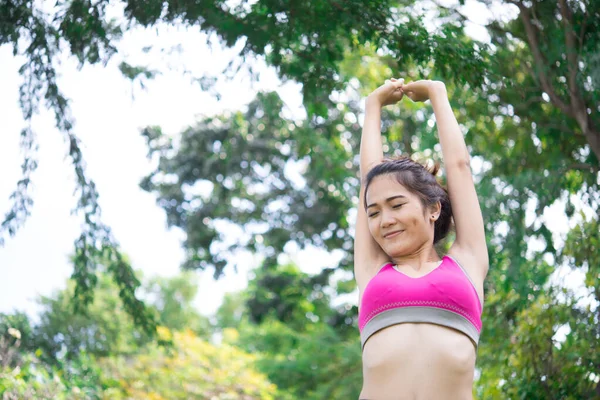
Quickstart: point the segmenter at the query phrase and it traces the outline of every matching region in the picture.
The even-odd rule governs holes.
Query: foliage
[[[368,42],[386,50],[401,61],[412,57],[421,66],[436,58],[441,74],[450,79],[466,79],[477,84],[483,80],[481,48],[471,46],[460,26],[446,25],[438,32],[430,32],[423,28],[423,19],[411,6],[401,12],[388,0],[365,3],[357,0],[341,2],[315,1],[280,4],[264,0],[249,4],[230,5],[219,0],[204,2],[157,1],[143,2],[132,0],[117,2],[124,7],[123,20],[109,18],[109,2],[105,0],[96,2],[81,0],[62,2],[46,7],[29,0],[0,2],[0,45],[12,46],[14,55],[23,55],[25,60],[19,72],[24,77],[20,89],[20,104],[26,124],[21,134],[24,154],[23,175],[11,197],[14,203],[2,222],[0,233],[14,235],[30,213],[33,202],[30,192],[31,177],[37,166],[36,158],[37,142],[32,126],[33,116],[41,104],[52,110],[56,118],[56,127],[65,137],[76,174],[78,202],[76,209],[82,216],[84,230],[75,243],[76,255],[73,277],[77,282],[74,294],[75,305],[80,309],[91,303],[97,282],[94,276],[96,269],[95,260],[108,253],[109,270],[122,289],[119,293],[127,310],[147,332],[153,332],[156,322],[134,294],[140,283],[136,280],[131,267],[120,254],[118,243],[107,226],[102,223],[95,184],[87,175],[68,100],[59,88],[56,67],[65,48],[83,65],[107,62],[118,52],[117,43],[125,31],[137,25],[150,26],[162,23],[190,26],[198,25],[203,32],[215,34],[230,48],[243,39],[245,43],[239,57],[244,60],[251,56],[264,56],[269,63],[277,68],[281,77],[302,81],[307,108],[311,114],[326,115],[327,94],[333,90],[343,88],[345,83],[339,80],[339,67],[347,48]],[[145,67],[135,67],[124,61],[118,65],[124,75],[132,80],[141,77],[151,78],[159,72]],[[453,63],[461,68],[448,68],[450,48]],[[198,261],[206,261],[201,254]]]
[[[66,46],[81,64],[103,62],[118,54],[117,41],[130,26],[192,25],[221,39],[225,47],[243,43],[238,66],[252,68],[252,57],[263,57],[284,78],[302,83],[307,119],[292,119],[276,93],[262,93],[243,111],[203,119],[172,141],[157,126],[142,132],[159,167],[142,182],[142,188],[155,194],[171,225],[185,231],[186,269],[214,269],[216,278],[222,274],[234,252],[248,250],[266,259],[245,293],[230,296],[216,317],[219,328],[232,327],[225,341],[257,354],[253,362],[291,398],[345,398],[357,395],[360,357],[353,334],[356,309],[345,303],[333,310],[336,289],[353,290],[347,277],[334,282],[332,268],[312,277],[275,261],[286,249],[314,246],[340,255],[339,270],[352,270],[352,223],[359,182],[356,176],[362,96],[389,76],[444,79],[472,157],[475,178],[486,225],[491,270],[486,283],[484,328],[479,349],[476,393],[483,398],[599,398],[598,360],[593,351],[600,341],[598,314],[600,298],[598,259],[600,200],[600,124],[598,102],[600,11],[597,1],[508,1],[500,3],[514,15],[491,19],[483,26],[491,42],[481,43],[465,36],[464,2],[450,6],[434,4],[427,10],[421,2],[355,1],[255,2],[121,1],[125,11],[123,22],[107,19],[107,1],[58,2],[48,13],[31,1],[0,2],[0,45],[9,45],[24,58],[20,102],[26,122],[21,145],[24,151],[23,176],[13,196],[13,205],[2,224],[2,233],[14,234],[31,211],[30,180],[36,166],[36,139],[30,123],[41,101],[55,113],[57,127],[65,136],[75,170],[84,231],[76,243],[74,287],[68,290],[79,305],[88,305],[95,319],[80,321],[61,311],[46,321],[48,354],[57,354],[64,344],[58,325],[92,328],[75,331],[71,347],[84,346],[86,351],[124,362],[130,343],[122,346],[114,323],[98,328],[93,321],[105,321],[108,316],[94,308],[92,289],[102,289],[106,275],[98,274],[101,259],[120,289],[99,302],[116,302],[116,292],[134,321],[149,335],[159,318],[179,330],[187,324],[202,335],[209,327],[188,305],[194,291],[181,280],[166,284],[153,309],[145,308],[134,295],[140,284],[107,226],[102,225],[94,183],[87,177],[66,98],[57,85],[56,59]],[[428,107],[405,102],[383,114],[385,151],[440,160],[433,115]],[[551,283],[557,267],[586,275],[580,293],[572,294]],[[551,205],[569,221],[570,231],[564,238],[552,234],[546,213]],[[149,79],[161,72],[148,67],[137,67],[122,61],[119,68],[129,79]],[[138,354],[132,358],[140,369],[116,371],[117,376],[140,373],[142,366],[158,368]],[[166,364],[169,356],[157,347],[151,355]],[[160,383],[140,377],[143,391]],[[25,337],[30,337],[26,322],[14,317]],[[210,348],[190,337],[183,339],[210,353]],[[180,290],[185,301],[173,304],[173,290]],[[3,346],[16,344],[15,336],[3,335]],[[66,311],[66,297],[51,306]],[[105,342],[92,335],[95,329],[110,339]],[[11,356],[12,363],[22,362],[23,356]],[[132,334],[132,321],[122,326]],[[176,390],[168,380],[164,390]],[[134,393],[134,386],[118,393]],[[73,349],[73,361],[82,355]]]
[[[26,314],[19,312],[12,314],[8,314],[0,313],[0,366],[5,368],[8,367],[15,367],[21,363],[23,354],[19,350],[23,342],[27,343],[32,340],[33,332],[29,319]]]
[[[18,366],[22,357],[33,353],[45,364],[66,370],[81,370],[90,358],[94,358],[136,353],[147,343],[153,340],[153,336],[147,334],[135,325],[134,321],[123,309],[122,302],[118,294],[118,288],[109,275],[100,273],[98,277],[100,282],[93,302],[84,315],[73,313],[71,299],[75,283],[68,280],[66,288],[48,297],[40,297],[39,302],[42,307],[37,324],[32,324],[26,314],[17,312],[13,314],[0,314],[0,353],[2,366]],[[150,309],[157,313],[157,318],[164,327],[175,330],[190,329],[204,337],[209,337],[213,329],[207,318],[199,314],[192,306],[198,288],[188,273],[170,278],[154,278],[147,281],[144,286],[145,295]]]
[[[246,293],[242,292],[231,292],[225,294],[222,304],[217,310],[215,314],[215,329],[222,331],[226,328],[238,329],[244,318],[247,318],[245,305],[246,303]]]
[[[270,380],[286,395],[282,399],[341,399],[358,397],[362,384],[362,370],[360,342],[357,337],[346,339],[338,332],[323,322],[306,322],[303,330],[297,330],[289,324],[270,318],[259,325],[251,324],[243,324],[238,331],[226,332],[225,338],[231,343],[245,350],[258,355],[257,368],[268,376]]]
[[[66,290],[61,291],[52,297],[42,297],[40,301],[43,308],[40,317],[40,324],[36,327],[32,350],[41,350],[40,356],[44,361],[55,364],[75,360],[83,353],[100,357],[108,356],[110,354],[129,354],[136,351],[143,344],[152,338],[135,326],[131,317],[123,310],[121,301],[118,295],[118,289],[109,276],[100,274],[98,288],[93,303],[89,306],[86,314],[73,314],[71,299],[75,284],[69,282]]]
[[[48,400],[52,399],[61,400],[69,400],[84,399],[86,398],[79,390],[69,391],[61,380],[55,376],[51,376],[43,369],[34,373],[28,369],[14,368],[16,369],[3,368],[0,372],[0,392],[3,400]]]
[[[596,219],[595,217],[590,218],[582,213],[581,218],[583,220],[572,229],[567,237],[564,248],[561,255],[564,257],[569,258],[572,264],[583,267],[586,273],[585,280],[586,287],[592,291],[596,299],[600,299],[600,253],[598,250],[600,247],[600,218]]]
[[[190,398],[231,400],[270,399],[280,398],[276,386],[266,380],[265,376],[255,370],[255,357],[229,345],[214,346],[189,331],[173,333],[164,327],[159,330],[161,341],[174,343],[173,347],[160,346],[156,342],[146,344],[138,353],[127,355],[115,353],[99,359],[82,353],[68,364],[64,363],[60,368],[51,368],[32,355],[27,355],[24,362],[14,368],[3,367],[0,371],[0,392],[4,399],[52,399],[65,400],[88,399],[184,399]]]
[[[590,326],[596,325],[594,316],[589,309],[578,307],[573,299],[566,302],[558,302],[550,296],[542,295],[517,317],[519,322],[512,334],[508,369],[512,371],[510,380],[505,383],[504,393],[510,398],[545,399],[575,399],[595,397],[596,376],[592,373],[600,361],[600,357],[594,349],[597,343],[597,330],[589,330]],[[563,338],[558,336],[557,327],[568,329],[569,333]],[[577,377],[580,379],[564,379],[564,377]]]
[[[278,398],[276,386],[271,383],[260,373],[253,369],[255,357],[227,344],[223,344],[217,347],[197,337],[190,331],[173,333],[165,328],[160,328],[159,334],[165,339],[172,340],[175,345],[170,349],[152,346],[147,348],[144,352],[133,357],[112,357],[102,361],[107,380],[119,383],[119,388],[113,388],[108,393],[111,399],[187,399],[192,398],[205,399],[240,400],[263,399],[267,400]]]
[[[23,175],[11,197],[13,205],[0,226],[0,245],[4,240],[5,233],[13,235],[30,214],[33,200],[30,194],[31,177],[37,166],[36,156],[37,142],[32,126],[33,117],[42,104],[54,112],[57,129],[64,137],[76,176],[76,193],[78,201],[74,211],[81,215],[84,228],[75,242],[74,270],[72,277],[77,283],[73,293],[75,310],[81,311],[93,301],[93,291],[97,283],[96,273],[98,260],[102,259],[108,262],[107,268],[120,288],[119,294],[127,311],[148,334],[152,334],[156,322],[140,300],[135,297],[135,291],[140,285],[131,267],[119,251],[119,246],[109,227],[102,222],[95,183],[87,176],[79,139],[74,130],[74,122],[70,110],[69,101],[58,86],[56,65],[66,46],[82,65],[106,62],[116,52],[115,43],[121,36],[121,28],[106,16],[107,1],[92,2],[86,1],[56,2],[51,15],[41,7],[42,3],[25,0],[0,2],[0,45],[12,45],[14,56],[23,55],[25,60],[19,71],[23,79],[19,92],[19,102],[26,125],[21,134],[21,147],[24,152]]]
[[[159,128],[146,128],[143,133],[150,147],[150,156],[158,158],[159,166],[156,171],[144,179],[141,185],[145,190],[157,192],[159,205],[166,209],[169,225],[179,227],[186,232],[185,246],[189,253],[183,267],[190,269],[214,267],[217,278],[227,263],[227,255],[243,248],[272,258],[283,252],[288,242],[295,241],[301,248],[310,244],[345,249],[348,255],[352,244],[346,212],[353,204],[342,193],[346,190],[355,190],[357,181],[347,160],[351,157],[346,143],[336,140],[340,135],[335,126],[343,122],[343,112],[333,109],[328,120],[319,119],[299,125],[283,117],[283,105],[276,93],[263,93],[249,105],[247,112],[208,118],[183,133],[178,143],[166,141]],[[242,233],[234,239],[222,229],[230,223],[239,224]],[[301,167],[314,159],[314,165],[300,176],[291,175],[291,168]],[[346,260],[346,269],[351,267]],[[203,158],[196,154],[207,154]]]
[[[199,336],[205,338],[209,337],[212,331],[212,327],[210,321],[196,310],[193,303],[198,293],[198,287],[195,281],[193,273],[182,273],[173,277],[166,278],[162,277],[156,277],[145,282],[143,288],[148,298],[147,303],[157,310],[158,314],[158,320],[162,326],[175,331],[191,330]]]
[[[39,358],[42,350],[27,351],[28,348],[32,348],[35,340],[30,330],[23,333],[15,327],[15,320],[25,321],[23,325],[30,327],[29,320],[23,314],[17,313],[13,315],[2,315],[0,331],[3,335],[2,340],[0,372],[0,393],[3,399],[57,399],[64,400],[87,399],[98,399],[103,389],[100,379],[101,373],[98,368],[93,357],[80,353],[78,357],[67,364],[65,363],[60,366],[50,365]],[[11,342],[4,339],[9,336],[16,340]]]

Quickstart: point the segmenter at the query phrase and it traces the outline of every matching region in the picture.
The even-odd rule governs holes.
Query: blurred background
[[[490,260],[474,390],[477,399],[600,399],[600,105],[600,6],[590,1],[243,1],[108,1],[17,1],[0,1],[0,211],[0,394],[6,399],[357,399],[362,385],[356,285],[353,279],[353,234],[358,198],[358,152],[365,96],[389,78],[444,80],[471,154],[472,168],[485,221]],[[431,106],[406,100],[382,111],[385,153],[443,162]],[[452,241],[452,235],[438,249],[442,255]]]

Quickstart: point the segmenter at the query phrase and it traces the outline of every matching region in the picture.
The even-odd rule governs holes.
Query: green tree
[[[329,304],[331,299],[325,290],[329,285],[328,279],[329,274],[325,273],[313,276],[301,272],[297,266],[291,265],[264,266],[256,271],[256,276],[250,281],[247,291],[246,309],[251,322],[258,324],[270,317],[287,324],[294,330],[303,330],[307,323],[327,318],[332,311]]]
[[[581,359],[590,350],[585,340],[567,350],[552,339],[561,326],[570,326],[565,343],[575,343],[577,338],[586,338],[597,346],[600,342],[597,329],[598,313],[596,307],[584,307],[574,301],[562,301],[561,291],[549,286],[548,277],[560,265],[576,270],[593,270],[596,252],[589,249],[596,235],[592,227],[600,214],[599,179],[600,164],[598,97],[596,72],[598,61],[593,49],[599,39],[597,25],[598,5],[592,2],[569,3],[565,1],[539,2],[509,2],[516,6],[517,19],[506,21],[493,20],[487,26],[495,51],[490,54],[485,85],[470,97],[468,89],[456,92],[455,107],[468,131],[467,139],[473,153],[487,162],[481,175],[479,191],[487,223],[492,268],[487,281],[487,302],[479,365],[482,372],[479,389],[483,396],[498,392],[504,397],[561,398],[567,393],[574,398],[594,398],[600,396],[600,386],[592,363]],[[553,238],[543,214],[549,206],[561,201],[567,218],[576,218],[572,196],[578,197],[583,207],[591,209],[595,215],[585,231],[580,224],[567,236],[579,238],[577,247]],[[567,371],[558,387],[549,384],[552,374]],[[527,369],[519,369],[531,361],[533,353],[540,358]],[[536,331],[526,329],[527,325],[539,327]],[[546,307],[563,311],[552,314]],[[452,10],[454,17],[462,19],[456,10]],[[598,292],[590,292],[598,302]]]
[[[576,305],[577,297],[570,295],[567,301],[557,301],[554,292],[549,295],[540,295],[527,309],[522,311],[517,319],[518,323],[511,335],[511,343],[508,370],[512,370],[512,379],[505,382],[503,392],[511,398],[546,399],[564,399],[599,398],[595,389],[596,383],[592,372],[597,369],[600,358],[595,350],[598,341],[597,336],[598,330],[589,328],[597,325],[591,311]],[[557,326],[569,330],[565,337],[557,337]],[[580,379],[571,379],[576,376]]]
[[[25,314],[17,312],[11,315],[1,314],[0,319],[0,392],[2,399],[10,400],[25,399],[54,399],[69,400],[98,398],[97,394],[100,389],[99,380],[99,371],[95,370],[94,360],[84,356],[70,363],[69,368],[65,370],[61,370],[54,365],[49,365],[37,356],[40,352],[35,349],[35,333],[31,323]]]
[[[333,399],[354,398],[358,396],[362,385],[360,342],[353,329],[347,329],[347,322],[339,323],[340,315],[346,314],[331,306],[332,299],[329,293],[333,292],[328,281],[322,281],[323,274],[312,276],[302,272],[296,266],[289,265],[265,265],[257,268],[246,289],[230,295],[217,312],[218,322],[222,328],[223,341],[256,355],[256,367],[268,377],[281,391],[281,399]],[[233,311],[237,317],[233,320],[228,317],[228,313]],[[346,313],[351,309],[341,307]]]
[[[102,357],[112,354],[130,354],[136,352],[143,343],[150,341],[151,337],[135,327],[133,320],[123,309],[121,300],[118,294],[118,288],[108,275],[102,274],[99,278],[98,288],[93,303],[89,306],[86,314],[74,314],[71,301],[75,283],[69,280],[66,290],[58,291],[54,296],[41,298],[40,302],[43,308],[40,317],[40,322],[35,328],[34,342],[29,345],[31,350],[40,349],[42,359],[51,364],[58,364],[75,360],[82,354],[87,354]]]
[[[77,307],[89,305],[93,301],[95,262],[104,253],[110,253],[109,271],[121,289],[119,293],[126,309],[147,332],[151,332],[157,323],[134,295],[140,285],[131,267],[121,256],[117,240],[102,221],[96,187],[87,174],[68,99],[61,90],[57,81],[59,58],[67,48],[81,65],[104,63],[119,54],[118,43],[124,32],[133,27],[166,24],[197,26],[204,32],[217,35],[225,46],[231,47],[240,41],[246,41],[238,59],[243,63],[254,56],[263,57],[278,70],[281,77],[301,81],[309,114],[327,115],[328,93],[345,85],[339,78],[338,70],[347,48],[370,42],[402,59],[412,58],[423,66],[435,58],[442,73],[449,78],[464,77],[479,83],[482,79],[480,51],[465,40],[461,26],[448,25],[438,32],[428,32],[423,26],[423,20],[413,7],[401,11],[394,2],[380,1],[366,3],[357,0],[341,2],[315,1],[280,4],[267,1],[232,6],[220,0],[205,2],[160,1],[142,2],[132,0],[116,2],[125,9],[121,20],[108,17],[109,2],[81,0],[58,2],[51,7],[44,7],[30,0],[0,1],[0,46],[12,46],[14,55],[23,56],[24,62],[19,71],[23,79],[20,89],[19,100],[26,126],[21,133],[24,161],[22,165],[23,176],[12,196],[13,203],[0,227],[2,236],[15,234],[30,213],[33,203],[30,187],[31,178],[37,167],[36,154],[37,144],[31,121],[38,107],[44,106],[54,112],[58,129],[64,136],[75,171],[78,201],[76,209],[82,217],[84,229],[75,243],[76,255],[73,278],[77,283],[74,296]],[[129,79],[150,78],[157,72],[142,66],[133,66],[122,60],[120,69]],[[210,82],[210,77],[203,77],[200,81],[205,88]]]
[[[281,4],[261,0],[232,7],[219,2],[124,2],[126,21],[146,26],[178,23],[216,34],[227,47],[244,40],[240,61],[251,67],[252,55],[263,56],[285,78],[302,82],[307,118],[302,121],[286,119],[281,101],[273,94],[260,94],[247,111],[205,119],[183,133],[176,149],[155,126],[144,131],[151,153],[159,159],[159,167],[141,185],[156,194],[171,224],[186,231],[187,269],[213,268],[218,277],[229,262],[227,254],[242,248],[264,255],[270,266],[291,242],[342,252],[341,269],[351,270],[352,228],[350,221],[358,186],[356,171],[361,96],[383,79],[402,71],[410,78],[444,78],[476,166],[475,176],[486,223],[491,269],[486,284],[485,326],[478,355],[479,379],[475,389],[480,397],[524,397],[544,394],[559,398],[567,393],[574,398],[600,397],[596,360],[586,354],[600,342],[598,306],[583,307],[550,285],[549,278],[558,265],[585,272],[588,295],[598,303],[597,236],[600,211],[598,84],[599,4],[589,1],[505,1],[502,5],[514,10],[514,17],[493,18],[483,27],[490,36],[489,46],[464,36],[463,3],[450,7],[433,4],[426,20],[416,3],[311,1]],[[26,58],[21,104],[28,124],[39,98],[45,98],[57,115],[57,125],[67,137],[75,165],[87,229],[77,244],[79,250],[75,271],[77,300],[90,303],[95,282],[92,255],[111,248],[112,272],[119,282],[128,310],[140,321],[147,320],[133,293],[139,283],[118,251],[108,228],[97,223],[96,190],[85,176],[66,101],[57,87],[53,62],[62,43],[67,43],[83,64],[104,61],[117,53],[115,44],[126,27],[105,19],[106,2],[82,2],[58,3],[58,17],[53,19],[28,2],[0,2],[4,24],[0,24],[0,44],[10,44]],[[429,109],[407,103],[384,114],[384,133],[388,151],[438,158],[433,117]],[[23,131],[24,177],[14,195],[14,205],[2,227],[11,234],[30,211],[29,178],[36,166],[34,133],[28,128]],[[269,304],[270,295],[282,300],[284,313],[262,313],[264,322],[289,317],[286,323],[302,321],[303,301],[296,303],[281,284],[297,281],[294,276],[278,275],[261,281],[257,305]],[[574,226],[564,243],[554,238],[543,215],[549,206],[564,203],[564,214]],[[153,75],[151,70],[122,64],[121,71],[132,79]],[[243,233],[232,239],[222,227],[225,223],[237,225]],[[553,343],[553,337],[566,324],[571,329],[562,343]],[[576,206],[591,210],[590,216],[577,220]],[[556,376],[563,371],[559,386],[543,382]],[[225,322],[245,324],[243,317]],[[542,360],[533,366],[532,353]],[[341,319],[352,328],[352,318]],[[348,292],[347,282],[338,286]],[[434,19],[431,29],[425,22]]]
[[[158,204],[165,208],[170,225],[179,227],[186,232],[185,248],[190,250],[183,267],[190,269],[215,268],[215,276],[219,277],[227,263],[227,255],[243,248],[273,258],[280,254],[288,242],[295,241],[302,247],[309,244],[348,249],[352,246],[346,212],[353,204],[340,191],[353,188],[346,180],[356,180],[349,165],[344,163],[351,157],[342,144],[334,140],[339,134],[335,129],[334,121],[342,122],[343,115],[339,111],[326,123],[321,119],[299,125],[282,117],[283,103],[276,93],[263,93],[249,105],[247,112],[208,118],[199,122],[198,126],[182,132],[177,152],[173,152],[173,143],[162,136],[161,128],[146,128],[143,133],[150,147],[150,157],[158,157],[160,165],[156,171],[144,179],[141,185],[143,189],[158,193]],[[317,157],[312,169],[297,180],[289,174],[289,168],[307,163],[316,152],[329,157]],[[220,221],[238,224],[244,233],[234,240],[219,227]],[[178,176],[175,182],[169,181],[167,176]],[[204,186],[210,189],[209,193],[197,189]],[[323,235],[326,230],[335,234]]]
[[[334,399],[357,398],[362,386],[362,370],[360,342],[357,337],[345,338],[337,331],[323,322],[305,322],[302,330],[295,329],[292,325],[269,317],[259,324],[244,323],[234,332],[226,332],[225,341],[257,355],[256,365],[282,392],[283,399]]]
[[[154,339],[134,324],[134,320],[124,310],[118,293],[119,289],[107,273],[98,274],[99,283],[93,303],[88,308],[86,314],[73,314],[71,299],[75,284],[72,280],[67,282],[67,288],[49,297],[42,297],[39,302],[43,307],[38,324],[33,328],[33,332],[27,341],[23,341],[29,351],[41,350],[41,358],[50,364],[56,364],[78,360],[82,355],[97,357],[115,356],[137,353],[143,345]],[[192,304],[197,292],[197,285],[193,282],[191,273],[169,278],[156,277],[148,280],[143,287],[149,309],[156,313],[158,322],[167,329],[180,330],[190,329],[198,334],[208,338],[213,330],[207,318],[201,315],[194,309]]]
[[[198,293],[198,286],[196,282],[197,277],[192,273],[185,272],[175,276],[167,278],[163,277],[155,277],[148,280],[143,286],[144,291],[148,298],[147,303],[158,311],[158,320],[160,325],[175,331],[191,330],[201,337],[208,338],[212,332],[212,326],[209,320],[198,312],[195,308],[193,303]]]
[[[102,364],[108,381],[118,382],[118,386],[107,390],[104,395],[111,399],[187,399],[191,398],[206,399],[230,399],[234,400],[271,399],[279,398],[277,387],[268,381],[264,375],[254,369],[255,357],[227,344],[215,346],[196,336],[190,331],[172,333],[165,328],[159,328],[161,337],[174,343],[174,347],[170,349],[162,347],[150,346],[141,354],[131,357],[111,357],[103,360]]]
[[[25,363],[22,368],[9,369],[5,368],[0,369],[0,391],[3,400],[80,400],[92,398],[77,388],[74,390],[67,388],[62,379],[57,375],[48,373],[43,366],[35,365],[37,363]]]
[[[246,302],[246,296],[245,292],[231,292],[225,294],[221,305],[217,310],[215,316],[215,328],[222,331],[227,328],[238,329],[243,320],[247,319],[247,315],[245,306]]]
[[[22,343],[28,343],[32,340],[33,330],[29,319],[25,313],[18,312],[11,314],[0,313],[0,367],[14,367],[21,364],[24,354],[21,348]]]

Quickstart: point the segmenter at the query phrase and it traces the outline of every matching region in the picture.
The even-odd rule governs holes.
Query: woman
[[[481,329],[481,315],[483,304],[483,282],[488,270],[488,256],[482,216],[470,169],[468,150],[449,103],[445,86],[442,82],[423,80],[406,84],[401,80],[391,79],[368,96],[360,150],[360,170],[362,182],[355,240],[355,275],[359,290],[359,327],[361,334],[363,369],[363,386],[360,399],[378,400],[383,399],[471,399],[477,346]],[[381,107],[399,102],[405,95],[414,101],[430,101],[435,114],[447,178],[448,190],[443,189],[436,180],[437,167],[430,171],[408,158],[384,161],[380,131]],[[453,218],[456,230],[456,238],[447,254],[440,258],[433,245],[447,235]]]

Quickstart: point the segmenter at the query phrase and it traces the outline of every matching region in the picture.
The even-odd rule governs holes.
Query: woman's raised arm
[[[403,85],[405,95],[415,101],[423,101],[430,99],[436,119],[438,132],[447,179],[449,196],[451,202],[456,229],[456,239],[449,252],[456,254],[473,279],[482,282],[487,273],[489,261],[482,215],[470,168],[470,157],[460,128],[451,108],[444,82],[423,80]]]
[[[360,174],[361,184],[357,215],[354,249],[355,276],[361,292],[373,274],[376,273],[375,269],[388,261],[388,257],[374,240],[369,231],[366,211],[364,207],[364,187],[363,183],[368,173],[374,166],[382,161],[383,155],[381,133],[381,110],[384,106],[396,103],[402,99],[402,92],[403,80],[392,79],[381,86],[368,96],[365,103],[365,113],[360,148]]]

